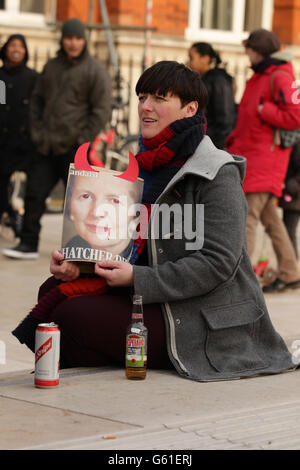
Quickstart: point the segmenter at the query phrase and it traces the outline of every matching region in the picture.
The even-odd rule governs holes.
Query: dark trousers
[[[8,187],[10,175],[0,175],[0,220],[3,213],[7,211],[9,209],[8,196]]]
[[[297,226],[299,221],[300,215],[300,213],[296,211],[284,210],[283,213],[283,220],[294,248],[296,255],[297,259],[299,259],[298,247],[297,242]]]
[[[52,321],[59,325],[61,333],[61,360],[62,368],[74,367],[115,365],[124,366],[125,356],[125,342],[126,332],[131,320],[132,302],[126,289],[118,289],[114,288],[101,295],[90,295],[80,296],[64,300],[55,307],[47,321]],[[148,347],[147,362],[149,368],[162,369],[173,369],[167,351],[165,324],[162,311],[159,304],[145,304],[143,308],[144,312],[144,322],[148,329]],[[39,291],[39,299],[60,282],[51,277],[42,284]]]
[[[66,187],[68,175],[69,164],[74,161],[76,149],[74,146],[70,151],[61,155],[51,155],[45,156],[38,153],[35,157],[33,163],[28,173],[28,177],[25,200],[25,212],[24,223],[20,241],[29,245],[34,249],[38,249],[39,236],[41,227],[40,220],[45,210],[45,203],[47,198],[58,181],[62,179]]]

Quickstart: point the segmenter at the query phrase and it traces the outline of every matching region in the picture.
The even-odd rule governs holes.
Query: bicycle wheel
[[[114,149],[109,149],[109,147],[106,151],[106,168],[113,170],[122,171],[127,168],[128,164],[128,155],[127,153],[127,157],[123,157],[121,153],[118,151]]]
[[[137,135],[131,135],[127,136],[124,140],[124,142],[121,146],[119,151],[122,157],[120,164],[117,169],[121,171],[127,168],[129,160],[129,152],[133,153],[133,155],[136,155],[138,151],[139,147],[139,135],[135,134]],[[124,164],[125,161],[125,166]]]

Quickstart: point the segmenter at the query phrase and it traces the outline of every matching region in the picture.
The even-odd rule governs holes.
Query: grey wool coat
[[[242,186],[245,171],[246,161],[243,157],[233,156],[215,147],[209,137],[205,136],[193,154],[170,182],[153,206],[148,231],[149,266],[134,266],[134,289],[136,294],[142,294],[144,303],[160,303],[164,314],[167,336],[167,345],[170,358],[180,376],[199,381],[213,381],[276,373],[295,368],[290,354],[283,340],[272,325],[260,286],[253,271],[247,252],[246,229],[247,206]],[[181,230],[187,219],[193,220],[193,230]],[[170,224],[163,223],[158,227],[160,221],[170,218]],[[168,207],[174,209],[168,218],[166,211]],[[193,207],[193,212],[185,209]]]

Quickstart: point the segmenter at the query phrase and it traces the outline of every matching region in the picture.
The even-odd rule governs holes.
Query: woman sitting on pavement
[[[245,158],[235,157],[215,147],[209,137],[205,135],[205,119],[203,113],[207,100],[206,90],[198,75],[182,64],[171,61],[161,61],[147,69],[139,79],[136,88],[142,139],[140,151],[136,156],[144,183],[143,204],[151,209],[148,231],[148,239],[139,244],[138,257],[130,263],[121,261],[104,261],[95,263],[95,276],[81,279],[78,265],[64,260],[60,251],[53,251],[50,270],[53,276],[40,287],[38,304],[13,333],[23,343],[34,349],[34,329],[38,323],[53,321],[59,325],[61,332],[61,367],[124,365],[126,328],[130,322],[133,292],[143,296],[145,323],[149,330],[148,363],[149,368],[175,368],[181,376],[198,381],[208,381],[278,373],[295,367],[286,345],[271,323],[263,295],[248,257],[245,232],[247,208],[242,186],[245,169]],[[157,227],[166,208],[176,208],[170,218],[170,226]],[[82,281],[86,283],[80,296],[74,286]]]

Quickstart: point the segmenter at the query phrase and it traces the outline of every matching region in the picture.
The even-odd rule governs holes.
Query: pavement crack
[[[37,403],[39,402],[29,400],[27,399],[22,399],[14,397],[3,395],[0,392],[0,397],[10,400],[14,400],[20,402],[33,404],[33,405],[45,408],[49,408],[59,410],[65,412],[69,412],[73,414],[85,416],[94,418],[98,419],[102,419],[111,422],[115,423],[128,425],[133,426],[137,428],[142,429],[144,428],[144,426],[136,424],[135,424],[125,421],[118,420],[102,416],[99,416],[94,414],[86,413],[79,411],[66,408],[63,408],[47,404]]]

